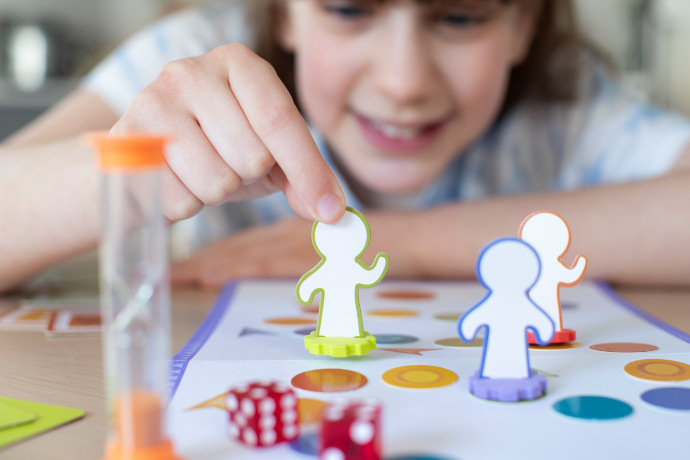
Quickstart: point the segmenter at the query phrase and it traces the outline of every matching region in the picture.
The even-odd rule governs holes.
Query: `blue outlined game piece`
[[[463,315],[458,322],[459,336],[466,342],[472,341],[481,327],[485,329],[484,345],[481,366],[478,372],[470,378],[470,391],[480,398],[501,401],[531,400],[541,396],[546,388],[546,378],[530,369],[526,329],[532,330],[540,344],[546,344],[551,340],[555,327],[553,321],[530,299],[528,292],[540,275],[540,260],[534,249],[522,240],[510,237],[493,240],[479,254],[476,267],[477,278],[489,292],[486,296]]]

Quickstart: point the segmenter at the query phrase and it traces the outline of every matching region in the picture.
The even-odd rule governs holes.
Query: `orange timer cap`
[[[89,136],[89,141],[96,148],[98,166],[103,170],[134,170],[159,167],[165,164],[164,148],[169,139],[167,137],[141,134],[114,136],[103,134]]]

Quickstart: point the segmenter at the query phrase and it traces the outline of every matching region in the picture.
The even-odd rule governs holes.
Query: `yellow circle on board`
[[[660,381],[679,381],[690,380],[690,365],[680,362],[670,360],[654,359],[647,359],[630,362],[623,369],[631,376],[647,380]]]
[[[457,322],[464,312],[450,312],[448,313],[443,313],[434,315],[434,318],[439,320],[446,321],[450,321]]]
[[[402,309],[379,309],[375,310],[371,310],[367,312],[370,316],[391,317],[410,317],[417,316],[418,312],[414,310]]]
[[[422,389],[443,387],[456,382],[458,378],[456,374],[451,371],[441,367],[424,365],[410,365],[391,369],[385,372],[382,376],[382,380],[390,385],[405,388]]]
[[[277,317],[275,318],[269,318],[264,320],[265,323],[279,325],[289,325],[287,326],[314,324],[317,321],[311,318],[289,317]]]

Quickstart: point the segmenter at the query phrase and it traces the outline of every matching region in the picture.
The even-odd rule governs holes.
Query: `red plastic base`
[[[554,336],[548,344],[558,344],[571,342],[575,341],[576,337],[576,332],[571,329],[563,329],[555,332]],[[540,345],[536,340],[533,333],[530,331],[528,331],[528,343],[531,345]]]

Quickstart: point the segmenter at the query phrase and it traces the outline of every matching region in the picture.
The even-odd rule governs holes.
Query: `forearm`
[[[16,148],[0,147],[0,256],[0,290],[8,290],[37,272],[59,261],[95,246],[97,242],[99,230],[98,197],[98,177],[91,151],[84,143],[76,139],[51,142],[45,146]]]
[[[476,258],[482,247],[495,237],[516,235],[521,221],[532,212],[542,210],[554,211],[563,216],[570,228],[572,237],[570,251],[561,259],[570,266],[578,253],[588,257],[587,277],[603,279],[618,283],[669,285],[690,285],[690,245],[687,240],[690,229],[690,208],[686,200],[690,195],[690,175],[681,172],[658,179],[561,193],[550,193],[498,198],[444,205],[419,214],[386,215],[374,213],[368,216],[372,229],[372,248],[389,252],[391,260],[390,276],[409,278],[473,278]]]

